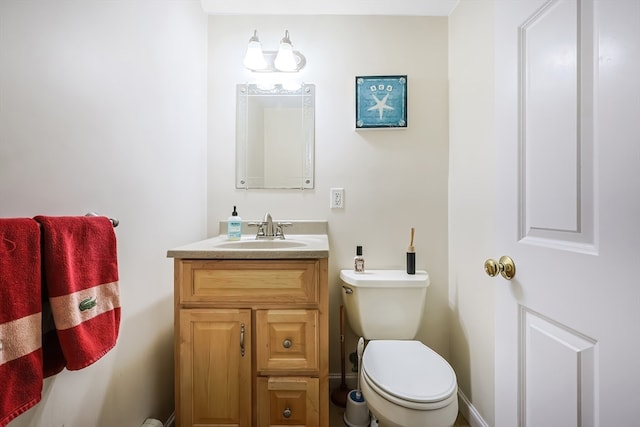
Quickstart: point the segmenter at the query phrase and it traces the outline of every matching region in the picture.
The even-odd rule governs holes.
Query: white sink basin
[[[307,242],[292,240],[273,239],[273,240],[268,239],[258,240],[248,240],[230,241],[217,243],[216,247],[221,248],[242,250],[243,249],[248,249],[252,250],[292,248],[301,248],[309,245]]]
[[[233,241],[228,240],[226,235],[222,235],[169,250],[167,254],[169,257],[187,259],[285,259],[308,258],[328,258],[329,254],[328,234],[288,234],[285,239],[257,239],[253,235],[242,235],[241,240]]]

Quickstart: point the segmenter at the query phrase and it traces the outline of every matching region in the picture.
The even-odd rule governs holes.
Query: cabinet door
[[[281,426],[318,427],[319,423],[319,395],[318,378],[298,377],[258,377],[257,382],[257,411],[258,427],[277,427]]]
[[[251,427],[251,311],[247,309],[181,309],[180,314],[180,335],[178,367],[179,376],[175,381],[179,381],[180,427],[232,426]]]

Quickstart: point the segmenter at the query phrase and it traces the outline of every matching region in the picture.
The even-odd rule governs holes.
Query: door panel
[[[498,252],[490,257],[509,256],[516,262],[516,277],[512,280],[496,279],[496,414],[496,427],[573,427],[635,425],[640,417],[640,364],[637,356],[640,344],[628,335],[640,325],[640,288],[634,266],[640,262],[640,182],[637,172],[640,161],[640,87],[637,77],[640,73],[640,3],[635,0],[528,0],[524,1],[495,2],[495,123],[496,145],[499,155],[497,175],[496,243]]]
[[[591,2],[584,0],[579,3],[575,1],[551,1],[532,9],[532,13],[519,26],[519,71],[518,90],[520,94],[520,158],[519,180],[522,184],[520,191],[521,238],[530,243],[581,251],[594,251],[593,247],[586,248],[584,244],[593,245],[593,203],[594,199],[593,136],[593,111],[590,107],[593,99],[592,64],[594,31]]]
[[[554,322],[537,313],[521,308],[521,322],[523,326],[523,359],[521,386],[525,401],[523,406],[526,425],[537,426],[577,426],[594,425],[595,393],[595,368],[596,342],[591,339]]]

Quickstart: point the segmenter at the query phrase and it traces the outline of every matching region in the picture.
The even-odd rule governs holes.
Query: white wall
[[[450,138],[449,221],[449,303],[452,308],[450,359],[457,376],[460,389],[473,406],[471,414],[464,413],[470,422],[479,415],[489,425],[494,425],[494,288],[497,284],[484,274],[483,265],[484,259],[502,256],[494,251],[493,239],[494,219],[494,176],[495,162],[499,160],[494,151],[493,132],[493,0],[462,0],[449,19]]]
[[[65,371],[45,381],[41,403],[12,422],[9,426],[140,426],[148,415],[166,419],[173,407],[173,296],[172,263],[165,255],[168,248],[205,237],[206,207],[206,78],[207,20],[198,1],[138,0],[116,1],[84,0],[47,1],[1,0],[0,5],[0,217],[30,217],[37,214],[74,215],[94,210],[120,219],[117,230],[122,311],[121,333],[116,347],[98,362],[80,371]]]
[[[208,230],[210,235],[218,234],[218,221],[226,219],[235,204],[243,220],[260,219],[268,210],[275,219],[323,219],[329,221],[330,254],[330,373],[340,373],[339,352],[339,269],[352,268],[356,245],[363,245],[366,268],[404,268],[411,225],[416,227],[417,268],[428,270],[432,278],[424,320],[418,337],[445,356],[449,355],[447,264],[448,87],[447,80],[447,18],[425,17],[286,16],[211,16],[209,20],[209,87]],[[274,51],[287,28],[294,46],[306,56],[307,64],[296,79],[316,85],[316,140],[315,189],[309,190],[237,190],[234,185],[235,84],[256,79],[241,66],[246,46],[255,28],[265,49]],[[355,131],[355,76],[408,74],[408,128],[404,130],[383,130]],[[329,209],[329,189],[333,187],[345,187],[345,209]],[[355,340],[349,332],[347,347],[349,352],[355,350]]]
[[[416,226],[417,267],[429,270],[432,279],[427,307],[419,338],[449,359],[456,370],[462,390],[489,423],[493,418],[493,304],[472,244],[490,240],[490,225],[483,183],[488,183],[490,134],[481,120],[491,121],[484,45],[474,44],[487,36],[492,20],[485,2],[463,1],[451,17],[449,33],[446,18],[292,16],[288,17],[210,17],[207,39],[207,18],[201,11],[199,1],[135,0],[106,2],[95,0],[36,1],[4,0],[0,3],[0,216],[71,215],[96,210],[121,219],[118,234],[123,315],[120,339],[116,348],[96,364],[77,372],[65,371],[45,383],[42,403],[13,422],[11,426],[139,426],[148,415],[166,419],[173,406],[172,325],[172,263],[164,257],[167,248],[217,234],[217,222],[228,217],[234,203],[244,219],[259,219],[268,210],[277,219],[328,219],[330,225],[331,373],[339,373],[338,309],[340,302],[338,270],[351,267],[356,244],[363,244],[367,268],[403,268],[410,226]],[[240,65],[246,44],[255,27],[266,49],[275,49],[286,28],[290,30],[293,44],[305,54],[308,62],[299,79],[316,85],[316,188],[312,190],[235,190],[234,185],[235,84],[255,79]],[[354,131],[354,79],[355,75],[409,74],[409,127],[405,130]],[[345,210],[329,210],[330,187],[345,187]],[[451,125],[449,127],[448,58],[451,54]],[[499,256],[482,247],[480,256]],[[348,336],[348,350],[355,347],[355,338]],[[484,25],[470,19],[480,12]],[[449,203],[447,184],[449,166],[451,170]],[[452,145],[449,163],[449,131]],[[451,235],[448,249],[448,220]]]

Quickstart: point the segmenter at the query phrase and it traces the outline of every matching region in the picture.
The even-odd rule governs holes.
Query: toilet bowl
[[[364,353],[360,381],[363,394],[370,410],[378,419],[381,427],[451,427],[455,421],[458,410],[456,377],[454,371],[444,359],[431,349],[418,341],[406,340],[375,340],[369,342]]]
[[[340,276],[343,282],[343,300],[349,323],[354,332],[369,341],[364,351],[360,375],[360,386],[369,410],[378,419],[380,427],[450,427],[454,424],[458,411],[456,374],[446,360],[421,342],[414,339],[423,314],[429,277],[426,271],[416,271],[416,275],[409,275],[403,270],[370,270],[364,273],[342,270]]]

